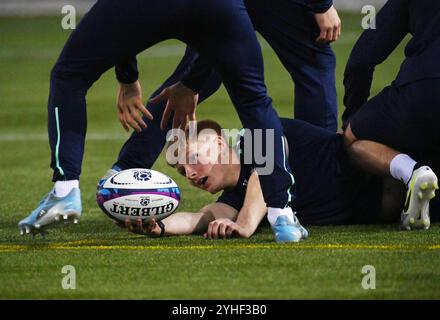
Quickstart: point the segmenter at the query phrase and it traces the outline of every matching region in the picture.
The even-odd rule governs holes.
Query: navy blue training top
[[[412,37],[405,49],[405,59],[393,84],[399,86],[424,79],[435,78],[440,78],[440,0],[389,0],[380,11],[376,18],[376,29],[370,29],[363,32],[353,49],[346,67],[344,77],[345,92],[344,103],[347,108],[343,116],[344,123],[369,99],[370,92],[375,66],[381,64],[394,50],[409,33]]]

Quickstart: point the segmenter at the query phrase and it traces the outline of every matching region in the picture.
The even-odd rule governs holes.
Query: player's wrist
[[[124,97],[125,98],[140,97],[142,96],[141,87],[139,81],[136,81],[130,84],[120,83],[120,91],[123,93]]]
[[[200,90],[198,85],[197,84],[192,82],[192,80],[184,78],[179,83],[178,81],[178,85],[186,90],[193,95],[194,95],[198,94]]]
[[[241,238],[247,238],[251,237],[254,232],[254,231],[248,224],[244,224],[239,222],[237,222],[235,223],[238,228],[238,232]]]
[[[327,12],[332,8],[334,7],[333,2],[334,1],[328,0],[324,2],[323,3],[317,4],[311,6],[312,10],[315,14],[323,14]]]
[[[198,94],[191,86],[186,84],[184,81],[179,81],[181,82],[176,83],[177,88],[185,92],[185,94],[192,95],[194,96]]]
[[[131,82],[128,83],[124,82],[120,82],[119,80],[119,85],[120,87],[125,89],[130,88],[136,88],[140,87],[140,85],[139,80],[138,80]]]
[[[158,229],[157,228],[156,233],[157,237],[163,237],[165,234],[165,224],[161,221],[156,221]]]

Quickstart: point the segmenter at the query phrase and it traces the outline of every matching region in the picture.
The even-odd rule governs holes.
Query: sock
[[[412,158],[405,154],[398,154],[398,155],[394,157],[390,164],[390,172],[392,176],[396,179],[401,181],[407,184],[411,178],[414,169],[417,163]]]
[[[54,186],[55,194],[58,197],[64,197],[69,194],[72,189],[75,188],[79,188],[79,180],[69,180],[67,181],[56,181]]]
[[[289,207],[283,209],[279,208],[273,208],[269,207],[268,209],[268,213],[267,217],[270,224],[272,227],[276,222],[276,221],[279,216],[286,215],[293,224],[294,222],[294,214],[291,208]]]

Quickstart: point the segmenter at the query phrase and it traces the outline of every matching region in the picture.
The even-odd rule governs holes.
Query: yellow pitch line
[[[361,250],[371,250],[440,250],[440,245],[379,245],[357,244],[280,244],[234,244],[226,246],[224,245],[192,245],[182,246],[160,245],[147,246],[135,245],[104,245],[94,244],[89,240],[82,240],[64,243],[57,243],[45,245],[0,245],[0,253],[46,250],[119,250],[140,251],[181,250],[220,250],[243,249],[284,249],[288,250],[303,249],[329,249],[333,250],[342,249]]]

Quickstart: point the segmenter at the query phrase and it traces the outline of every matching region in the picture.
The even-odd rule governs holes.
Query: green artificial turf
[[[97,181],[113,163],[121,146],[127,137],[117,120],[115,104],[116,84],[113,71],[107,72],[92,88],[88,97],[88,132],[81,184],[84,213],[79,225],[54,229],[45,240],[20,237],[16,223],[28,214],[51,187],[47,136],[46,107],[50,71],[70,31],[61,30],[60,18],[2,18],[0,22],[0,270],[0,299],[52,298],[65,299],[78,298],[141,299],[234,299],[239,298],[260,299],[353,299],[405,299],[440,298],[440,225],[436,224],[427,232],[398,232],[396,226],[345,226],[309,227],[310,238],[299,244],[277,245],[269,229],[263,227],[253,238],[224,241],[208,241],[199,236],[153,239],[132,235],[114,226],[95,204],[95,186]],[[176,41],[168,41],[141,55],[139,59],[144,96],[148,96],[173,70],[184,50],[184,46]],[[281,116],[292,117],[293,86],[289,76],[268,46],[263,42],[267,86]],[[337,78],[340,107],[343,96],[342,75],[350,50],[361,31],[360,16],[343,14],[344,34],[334,46],[338,59]],[[198,108],[198,118],[214,118],[227,128],[239,128],[240,123],[223,88]],[[189,187],[161,158],[154,168],[175,177],[182,190],[181,210],[194,211],[217,198]],[[403,53],[401,47],[387,62],[378,67],[372,90],[373,95],[391,82],[398,70]],[[75,266],[77,279],[75,290],[64,290],[61,285],[64,275],[61,271],[64,265]],[[361,285],[364,275],[361,271],[366,264],[376,268],[376,290],[364,290]]]

